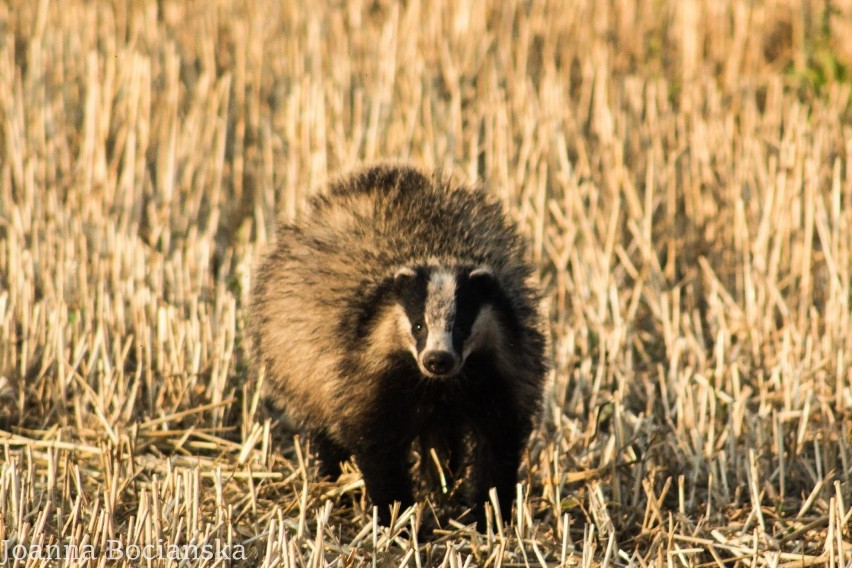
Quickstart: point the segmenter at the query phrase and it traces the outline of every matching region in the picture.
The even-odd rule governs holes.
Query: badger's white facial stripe
[[[437,349],[453,352],[452,343],[452,333],[455,316],[456,278],[451,272],[433,272],[428,283],[425,310],[425,320],[428,331],[426,346],[424,350]]]
[[[426,344],[423,350],[423,354],[429,351],[444,351],[452,353],[454,352],[452,340],[452,333],[430,332],[427,338]]]
[[[491,346],[500,350],[503,339],[501,328],[493,308],[487,305],[481,308],[473,324],[470,335],[465,342],[463,348],[463,360],[466,360],[471,353],[484,347]]]

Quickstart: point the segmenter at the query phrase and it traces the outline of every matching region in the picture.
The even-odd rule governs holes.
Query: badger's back
[[[480,189],[459,187],[444,178],[428,176],[411,167],[380,164],[339,179],[312,200],[308,211],[298,223],[280,225],[274,250],[265,258],[258,273],[250,311],[257,356],[266,367],[267,394],[304,426],[334,430],[336,419],[345,413],[353,398],[370,396],[370,377],[356,372],[341,376],[341,361],[352,361],[352,352],[379,347],[364,344],[369,322],[387,306],[382,302],[389,277],[400,267],[431,262],[489,266],[510,299],[518,328],[538,334],[537,294],[527,283],[532,268],[523,259],[523,242],[497,200]],[[541,359],[541,336],[534,336],[531,357]]]

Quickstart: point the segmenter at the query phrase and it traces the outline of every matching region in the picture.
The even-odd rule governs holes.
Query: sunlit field
[[[360,1],[9,0],[0,5],[0,565],[290,566],[851,566],[852,553],[852,4],[788,0]],[[501,198],[528,237],[549,313],[552,364],[541,421],[526,452],[513,510],[494,511],[487,534],[478,534],[467,517],[423,531],[438,520],[445,496],[427,493],[418,508],[398,512],[393,528],[378,527],[354,464],[335,482],[319,479],[308,439],[299,440],[263,402],[245,328],[254,268],[272,242],[276,219],[293,219],[329,177],[377,159],[403,159],[484,185]]]

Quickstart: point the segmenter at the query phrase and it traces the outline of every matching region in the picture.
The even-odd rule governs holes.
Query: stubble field
[[[352,566],[364,564],[422,566],[849,566],[852,560],[852,118],[850,107],[852,4],[786,1],[528,1],[445,0],[288,2],[140,0],[10,1],[0,4],[0,564],[38,566],[37,549],[48,564],[177,566],[176,545],[186,566]],[[277,217],[292,218],[329,176],[379,158],[401,158],[484,183],[503,199],[529,239],[550,313],[553,365],[541,424],[529,445],[514,510],[500,512],[511,523],[482,534],[452,522],[425,540],[414,531],[431,506],[403,512],[391,531],[376,527],[355,466],[336,483],[318,480],[308,443],[292,441],[260,400],[244,331],[253,266],[268,247]],[[51,558],[49,544],[91,546],[92,558]],[[108,548],[150,558],[109,560]],[[190,555],[208,543],[213,557]],[[16,564],[11,550],[31,555]]]

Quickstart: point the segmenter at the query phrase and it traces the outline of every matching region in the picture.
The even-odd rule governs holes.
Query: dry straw
[[[98,555],[82,565],[101,565],[110,540],[125,546],[218,544],[244,548],[246,565],[569,566],[844,566],[852,562],[852,289],[852,136],[847,78],[852,11],[847,2],[747,1],[520,1],[450,0],[289,2],[13,0],[0,5],[0,541],[13,545],[89,544]],[[328,175],[380,156],[408,158],[468,180],[482,179],[502,197],[529,237],[548,300],[555,363],[542,425],[532,440],[513,511],[495,511],[488,534],[477,535],[462,519],[442,525],[428,540],[416,529],[435,516],[430,505],[397,513],[391,530],[378,528],[353,467],[335,484],[317,481],[308,450],[263,418],[243,332],[251,269],[269,241],[276,214],[291,218]],[[187,560],[186,565],[228,565],[225,558]],[[144,565],[178,565],[157,557]]]

